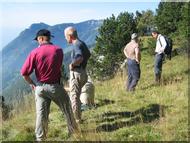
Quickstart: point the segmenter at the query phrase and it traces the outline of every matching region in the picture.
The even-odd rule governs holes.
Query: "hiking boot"
[[[156,74],[155,77],[155,84],[158,85],[160,84],[161,75],[160,74]]]

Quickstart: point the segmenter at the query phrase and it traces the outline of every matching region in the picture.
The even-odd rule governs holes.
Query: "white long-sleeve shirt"
[[[155,52],[159,54],[164,53],[164,51],[166,47],[167,44],[165,39],[164,36],[163,37],[160,33],[157,38],[156,47]]]

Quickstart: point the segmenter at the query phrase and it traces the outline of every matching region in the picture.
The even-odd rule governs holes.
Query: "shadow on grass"
[[[145,90],[153,87],[154,85],[155,87],[155,83],[153,83],[147,86],[139,88],[142,90]]]
[[[190,74],[190,69],[188,69],[183,72],[188,75]]]
[[[99,107],[110,104],[114,104],[115,102],[115,101],[107,99],[103,99],[102,101],[102,99],[98,99],[98,103],[96,103],[96,107]]]
[[[120,128],[122,128],[128,126],[132,126],[141,123],[149,123],[164,116],[164,114],[165,106],[157,104],[152,104],[146,107],[141,108],[133,112],[127,112],[129,111],[123,112],[110,112],[104,113],[101,117],[105,119],[99,121],[99,122],[103,122],[107,121],[107,122],[111,121],[115,121],[116,119],[125,118],[132,118],[128,121],[121,121],[117,122],[117,121],[113,123],[103,124],[97,127],[96,130],[98,132],[103,132],[101,131],[107,132],[111,132],[116,130]]]

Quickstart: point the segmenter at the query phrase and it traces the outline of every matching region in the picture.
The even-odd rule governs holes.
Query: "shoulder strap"
[[[161,35],[159,38],[159,41],[162,48],[162,44],[160,40]]]

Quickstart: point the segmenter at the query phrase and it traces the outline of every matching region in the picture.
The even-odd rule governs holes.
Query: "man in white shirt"
[[[166,47],[167,44],[165,39],[164,36],[161,35],[158,31],[154,30],[153,32],[152,30],[152,37],[156,39],[157,41],[156,40],[156,45],[155,54],[156,52],[155,59],[154,71],[155,73],[155,82],[158,84],[160,84],[161,75],[162,69],[162,65],[164,57],[164,51]]]
[[[134,91],[137,84],[140,78],[140,72],[141,74],[140,68],[140,64],[141,56],[139,46],[139,42],[137,33],[133,33],[131,36],[131,41],[126,45],[124,49],[124,53],[127,58],[128,77],[127,86],[127,90],[130,91]]]

